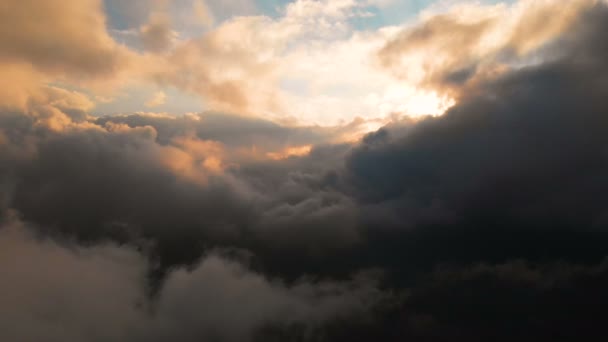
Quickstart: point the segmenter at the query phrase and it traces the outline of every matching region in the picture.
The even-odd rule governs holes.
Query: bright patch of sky
[[[274,118],[289,119],[306,124],[335,124],[349,122],[356,118],[377,119],[399,112],[409,115],[438,114],[450,105],[450,100],[394,78],[376,65],[375,54],[389,38],[398,32],[400,27],[414,21],[421,12],[430,8],[436,10],[463,1],[399,0],[224,0],[144,0],[138,1],[104,0],[109,31],[116,40],[136,50],[142,50],[137,33],[155,11],[165,11],[172,19],[172,29],[176,31],[179,40],[183,41],[203,35],[210,30],[216,30],[228,22],[238,21],[247,16],[265,16],[276,26],[302,31],[289,37],[286,48],[278,48],[280,56],[274,56],[278,75],[274,76],[281,110],[267,115]],[[172,88],[132,85],[118,95],[98,102],[95,112],[101,114],[134,111],[153,111],[175,113],[195,112],[207,109],[202,97]],[[197,1],[203,4],[208,12],[209,25],[200,25],[193,13]],[[476,3],[493,4],[501,1],[489,0]],[[266,52],[254,51],[262,56]]]

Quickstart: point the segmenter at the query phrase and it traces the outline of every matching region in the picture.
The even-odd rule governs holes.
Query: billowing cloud
[[[287,119],[304,124],[333,125],[345,123],[358,116],[368,119],[386,118],[393,112],[402,112],[408,115],[439,114],[444,110],[449,99],[443,99],[430,92],[417,91],[414,84],[402,84],[375,66],[375,53],[392,34],[392,29],[356,33],[351,22],[374,16],[370,11],[377,4],[364,1],[322,1],[300,0],[286,5],[278,17],[260,16],[237,17],[222,23],[197,38],[185,39],[170,53],[165,63],[152,73],[152,78],[160,84],[175,86],[184,91],[201,95],[209,109],[250,114],[280,121]]]
[[[39,340],[56,341],[108,340],[120,341],[128,339],[130,329],[137,327],[143,317],[145,294],[145,260],[134,252],[112,245],[100,246],[88,249],[64,246],[46,239],[38,239],[21,221],[4,222],[0,230],[0,266],[5,279],[0,286],[0,296],[5,304],[0,311],[2,331],[0,338],[10,340],[35,341]]]
[[[527,54],[535,51],[571,28],[581,11],[588,10],[599,1],[593,0],[578,0],[565,3],[558,1],[532,1],[522,0],[510,5],[503,4],[482,6],[476,5],[456,5],[446,11],[432,12],[422,17],[420,22],[405,29],[382,48],[378,54],[382,65],[403,80],[433,87],[438,86],[457,89],[468,81],[478,76],[486,77],[501,73],[505,69],[528,59]]]
[[[301,281],[292,286],[268,279],[250,270],[244,265],[219,254],[209,254],[193,270],[175,269],[168,277],[161,291],[153,298],[149,298],[146,277],[147,261],[134,250],[111,244],[91,248],[73,247],[68,243],[36,238],[28,226],[18,221],[4,223],[0,231],[0,263],[5,279],[0,286],[0,294],[4,304],[0,312],[2,330],[0,337],[7,340],[34,341],[94,341],[98,340],[127,341],[163,341],[167,339],[190,341],[205,339],[217,339],[223,341],[248,341],[269,326],[294,326],[309,330],[310,334],[329,321],[360,314],[378,302],[382,295],[375,287],[374,281],[362,277],[349,283]]]
[[[0,32],[0,43],[1,47],[0,59],[4,62],[29,64],[42,71],[56,74],[67,77],[98,77],[114,73],[124,66],[129,61],[126,49],[116,44],[106,32],[105,18],[100,0],[69,1],[3,1],[0,17],[2,28]]]

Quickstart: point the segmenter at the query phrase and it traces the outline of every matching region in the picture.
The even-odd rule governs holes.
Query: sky
[[[406,83],[383,70],[374,52],[402,28],[413,24],[423,11],[440,12],[453,5],[449,2],[376,0],[320,1],[238,1],[206,2],[191,0],[162,1],[147,0],[131,4],[120,1],[105,0],[103,4],[108,23],[107,28],[114,39],[133,50],[176,58],[197,48],[205,56],[205,49],[217,58],[202,62],[190,61],[183,72],[198,72],[202,69],[222,69],[221,75],[196,74],[191,81],[180,78],[154,84],[129,81],[108,101],[97,104],[94,112],[99,115],[120,113],[126,111],[156,111],[180,114],[213,110],[248,113],[274,120],[292,121],[302,125],[331,125],[344,124],[358,117],[368,120],[381,120],[396,112],[411,116],[443,113],[453,99],[432,89],[419,89],[416,79]],[[265,94],[244,94],[237,98],[216,98],[208,96],[208,92],[197,88],[201,78],[213,83],[255,81],[251,88],[263,88]],[[206,46],[205,38],[211,36],[226,41],[225,45]],[[236,44],[241,51],[234,54],[228,44]],[[142,36],[143,29],[153,28],[149,35]],[[241,70],[246,63],[255,70]],[[421,60],[412,68],[422,68]],[[247,86],[243,84],[241,92],[248,92]],[[496,2],[486,1],[485,5],[492,6]],[[241,45],[241,38],[248,43]]]
[[[608,3],[604,0],[423,1],[391,0],[271,0],[2,0],[0,8],[0,341],[98,342],[181,341],[245,342],[492,341],[605,341],[608,274],[608,42]]]

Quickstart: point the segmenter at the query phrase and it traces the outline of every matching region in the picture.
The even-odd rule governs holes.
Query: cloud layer
[[[119,44],[107,33],[102,2],[84,1],[48,7],[31,1],[7,2],[3,14],[14,26],[27,25],[16,37],[0,30],[0,65],[9,75],[0,88],[0,274],[0,340],[39,341],[383,341],[522,340],[587,339],[603,335],[608,246],[607,174],[608,84],[608,6],[602,1],[578,1],[567,3],[522,1],[512,6],[467,5],[431,10],[407,26],[371,32],[364,52],[389,77],[450,97],[452,106],[442,115],[355,118],[336,125],[304,125],[252,115],[251,108],[280,108],[273,84],[286,69],[282,57],[297,60],[306,46],[327,44],[349,19],[366,17],[371,1],[297,1],[287,6],[281,17],[241,17],[214,25],[207,16],[204,35],[190,39],[173,35],[170,6],[162,2],[140,18],[135,33],[142,41],[141,50]],[[181,115],[142,112],[100,116],[91,114],[102,93],[125,80],[127,74],[135,82],[154,82],[205,95],[206,100],[224,103],[235,115],[214,111]],[[161,106],[168,94],[158,89],[148,105]],[[354,35],[338,46],[351,48],[367,39]],[[34,9],[49,12],[43,21],[30,20]],[[354,75],[347,81],[357,87],[366,77]],[[549,25],[538,24],[547,16],[554,19]]]

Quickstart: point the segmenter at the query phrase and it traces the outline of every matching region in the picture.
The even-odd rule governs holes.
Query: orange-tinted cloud
[[[312,149],[312,145],[305,145],[303,146],[294,146],[288,147],[280,151],[276,152],[269,152],[265,155],[270,159],[279,160],[286,159],[290,157],[295,157],[308,155]]]
[[[38,70],[63,76],[78,77],[107,77],[125,66],[128,61],[128,50],[118,44],[106,33],[105,18],[101,0],[50,0],[46,1],[30,0],[5,0],[0,3],[0,62],[23,62],[28,63]]]
[[[278,65],[273,58],[273,49],[279,49],[281,44],[265,31],[271,23],[267,18],[251,17],[253,18],[241,18],[227,23],[197,38],[181,42],[161,61],[157,64],[157,68],[151,72],[151,78],[159,84],[174,86],[183,91],[201,95],[209,108],[230,112],[248,113],[276,108],[274,88],[275,84],[274,73]]]
[[[394,38],[389,41],[379,50],[378,55],[381,65],[399,78],[424,86],[450,92],[455,96],[461,86],[478,77],[499,74],[507,68],[510,62],[503,57],[508,56],[515,59],[525,58],[527,54],[551,42],[572,26],[583,10],[591,8],[599,0],[574,0],[565,2],[554,0],[522,0],[509,6],[503,4],[492,6],[466,5],[456,6],[445,12],[423,16],[421,22],[405,29]]]
[[[209,176],[220,174],[224,169],[224,151],[223,147],[220,143],[213,141],[206,141],[188,136],[173,138],[171,146],[160,147],[160,160],[162,164],[173,172],[178,176],[186,180],[202,185],[207,184]]]
[[[177,37],[177,33],[171,29],[171,20],[167,14],[160,12],[156,12],[151,14],[148,22],[140,28],[140,37],[145,49],[154,52],[163,52],[171,47]]]
[[[115,90],[115,83],[132,71],[135,65],[144,63],[132,63],[138,56],[126,47],[116,43],[108,34],[106,28],[106,19],[101,0],[51,0],[47,1],[25,0],[7,0],[0,3],[0,66],[3,76],[0,82],[0,108],[15,109],[36,117],[39,122],[57,130],[73,122],[82,122],[86,113],[92,109],[94,104],[84,93],[87,88]],[[48,87],[52,83],[83,90],[79,92],[62,91],[58,86]]]

